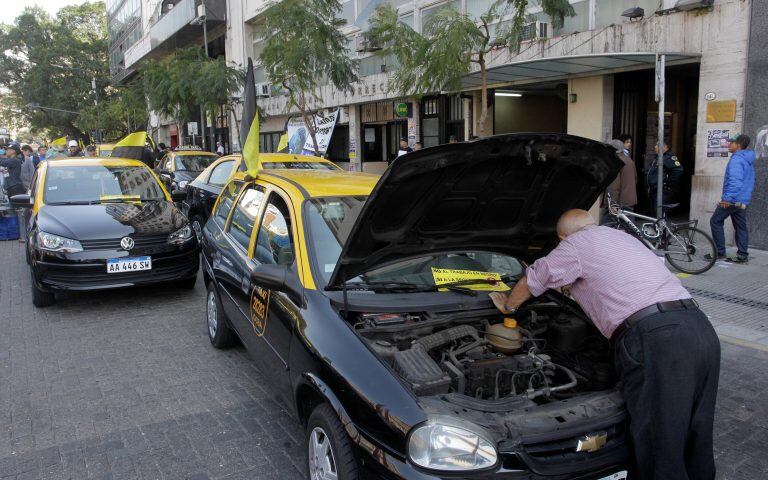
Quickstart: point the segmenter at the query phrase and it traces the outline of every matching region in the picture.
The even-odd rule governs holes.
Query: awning
[[[522,82],[545,81],[574,76],[584,76],[601,75],[628,70],[655,68],[655,53],[645,52],[635,53],[607,53],[531,59],[511,63],[487,69],[489,86],[514,82]],[[698,61],[700,54],[674,53],[658,52],[667,55],[666,62],[667,66]],[[470,88],[480,87],[482,83],[479,71],[466,75],[462,81],[462,88]]]

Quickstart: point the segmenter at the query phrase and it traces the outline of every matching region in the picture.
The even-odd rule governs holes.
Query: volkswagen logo
[[[120,244],[121,248],[127,251],[132,249],[134,246],[134,241],[132,238],[128,237],[123,237],[120,242]]]

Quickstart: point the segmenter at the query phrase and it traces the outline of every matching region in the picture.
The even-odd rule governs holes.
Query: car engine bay
[[[495,310],[430,313],[394,313],[358,314],[355,330],[368,344],[402,379],[418,397],[438,395],[451,396],[466,404],[498,403],[515,399],[517,405],[542,405],[585,394],[615,389],[616,381],[610,344],[580,312],[555,303],[541,301],[529,305],[512,315],[501,315]]]

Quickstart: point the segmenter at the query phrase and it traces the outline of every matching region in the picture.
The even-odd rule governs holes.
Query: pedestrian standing
[[[217,142],[216,145],[216,151],[217,155],[222,156],[224,155],[225,151],[225,150],[221,142]]]
[[[97,157],[97,150],[96,146],[91,144],[86,147],[85,156],[86,157]]]
[[[21,169],[21,180],[25,191],[30,189],[32,178],[35,173],[37,164],[35,160],[32,148],[28,145],[23,145],[21,148],[23,162]]]
[[[677,198],[684,171],[678,157],[673,154],[668,144],[664,141],[663,148],[663,167],[662,204],[671,204],[677,201]],[[646,173],[646,181],[650,207],[652,216],[656,214],[657,206],[658,163],[658,144],[654,145],[655,155]]]
[[[633,160],[627,155],[628,150],[625,147],[625,142],[619,139],[615,139],[608,142],[612,147],[616,149],[617,155],[622,161],[624,165],[617,176],[608,187],[606,193],[610,194],[612,201],[620,205],[629,210],[633,209],[637,202],[637,193],[636,189],[637,175],[635,164]],[[603,197],[600,224],[605,225],[611,223],[613,219],[608,210],[608,203],[606,197]]]
[[[398,154],[397,152],[397,157],[404,155],[413,151],[413,149],[409,146],[407,137],[402,137],[400,140]]]
[[[456,136],[454,135],[450,135],[448,139],[448,143],[450,144],[454,144],[458,143],[458,140]]]
[[[22,181],[22,167],[24,160],[21,150],[17,144],[6,145],[5,154],[5,158],[0,159],[0,167],[4,167],[7,171],[4,181],[4,188],[9,199],[14,196],[26,193],[29,190],[24,185]],[[16,212],[18,220],[19,232],[19,241],[24,242],[25,230],[23,227],[26,213],[21,209],[17,209]]]
[[[583,210],[570,210],[561,216],[556,227],[560,244],[546,256],[535,261],[518,281],[510,294],[496,292],[489,294],[497,308],[504,314],[512,314],[532,296],[539,296],[548,290],[570,286],[570,294],[605,337],[611,340],[621,389],[629,415],[629,432],[634,454],[635,479],[713,480],[716,476],[713,449],[713,424],[720,366],[720,342],[711,324],[676,277],[637,239],[619,230],[596,226],[589,213]]]
[[[423,147],[422,143],[420,142],[415,142],[413,147],[413,151],[417,151],[422,149]]]
[[[83,152],[82,152],[78,143],[76,140],[70,140],[68,144],[68,156],[71,157],[81,157],[83,156]]]
[[[43,145],[43,146],[38,147],[38,163],[46,160],[47,155],[48,147]]]
[[[618,138],[623,144],[624,145],[623,150],[624,154],[628,157],[631,157],[632,140],[632,136],[628,134],[623,134],[618,137]]]
[[[726,260],[735,263],[744,264],[748,263],[748,243],[747,208],[750,202],[755,180],[755,172],[754,168],[755,152],[748,149],[752,139],[746,135],[737,135],[729,141],[728,150],[732,154],[726,168],[721,198],[710,220],[710,225],[712,236],[716,245],[718,259],[726,259],[726,252],[724,232],[724,222],[726,218],[730,217],[734,227],[737,250],[737,255]],[[706,257],[712,258],[708,253]]]

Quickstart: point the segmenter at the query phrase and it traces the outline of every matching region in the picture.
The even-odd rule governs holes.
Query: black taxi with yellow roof
[[[52,305],[55,300],[55,292],[93,290],[170,282],[185,288],[194,287],[199,265],[198,243],[186,217],[174,205],[174,201],[180,201],[184,194],[180,192],[169,193],[154,172],[141,161],[116,158],[88,158],[81,157],[40,163],[32,182],[29,194],[14,196],[11,200],[14,206],[30,210],[26,234],[26,254],[32,278],[33,305],[40,307]]]
[[[361,173],[291,169],[254,170],[254,178],[240,171],[224,188],[202,233],[202,262],[207,291],[205,322],[212,345],[221,349],[242,341],[269,383],[264,388],[285,401],[305,426],[306,478],[369,479],[627,479],[626,411],[612,366],[612,349],[573,300],[553,291],[529,302],[512,319],[501,316],[486,293],[509,289],[523,273],[525,264],[545,255],[557,244],[556,221],[565,210],[590,207],[623,165],[609,146],[591,140],[559,134],[515,134],[426,149],[397,158],[381,178]]]
[[[157,162],[155,166],[155,170],[164,182],[167,188],[171,190],[185,190],[188,183],[193,180],[211,164],[219,158],[217,154],[203,150],[199,147],[195,146],[179,146],[162,157]]]
[[[189,219],[195,232],[199,237],[203,227],[210,216],[211,210],[223,186],[227,183],[242,161],[242,155],[238,153],[221,157],[208,166],[198,177],[187,185],[187,197],[181,205],[182,210]],[[280,153],[260,153],[259,158],[258,169],[270,169],[331,170],[342,170],[336,164],[320,157],[304,155]]]

